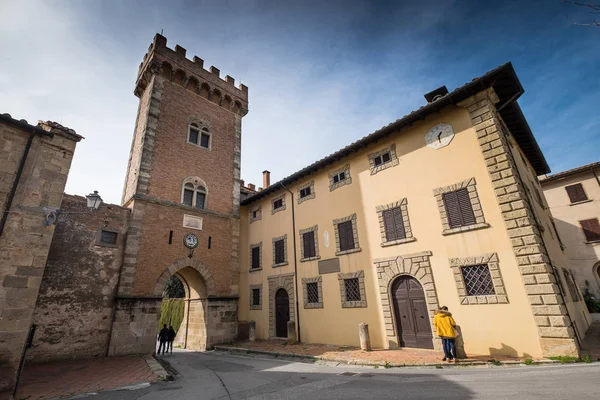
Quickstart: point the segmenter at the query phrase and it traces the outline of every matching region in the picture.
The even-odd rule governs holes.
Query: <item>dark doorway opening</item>
[[[287,327],[287,323],[290,319],[289,301],[289,297],[287,291],[282,288],[276,292],[275,299],[276,330],[275,336],[281,338],[287,338],[288,334]]]

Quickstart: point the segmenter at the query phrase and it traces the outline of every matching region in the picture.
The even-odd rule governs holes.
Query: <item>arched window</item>
[[[206,205],[206,200],[207,192],[206,187],[201,184],[199,179],[194,179],[191,181],[184,183],[182,193],[182,203],[185,205],[201,209],[205,209]]]
[[[210,149],[211,143],[211,136],[208,128],[204,127],[200,128],[198,124],[194,123],[190,123],[188,130],[188,143],[191,143],[197,145],[206,149]]]

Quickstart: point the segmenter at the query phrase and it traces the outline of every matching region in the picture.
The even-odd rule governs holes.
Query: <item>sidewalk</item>
[[[216,346],[215,350],[227,351],[231,353],[261,354],[278,357],[291,357],[300,359],[338,362],[345,364],[400,367],[401,366],[429,366],[442,364],[441,359],[444,355],[439,351],[422,349],[404,348],[393,350],[375,349],[369,352],[365,352],[355,347],[303,343],[290,345],[283,341],[271,340],[246,342],[239,342],[226,346]],[[463,360],[459,360],[459,365],[483,365],[491,360],[492,356],[472,356]],[[514,357],[496,357],[495,360],[507,364],[517,364],[525,360]],[[549,360],[536,360],[535,362],[554,362]]]
[[[26,364],[24,369],[16,399],[25,399],[29,400],[61,398],[77,394],[90,393],[109,390],[146,382],[152,382],[160,379],[161,371],[157,368],[158,364],[152,357],[145,358],[138,356],[121,356],[104,358],[66,361],[43,364]],[[7,399],[11,393],[4,392],[0,394],[0,399]]]

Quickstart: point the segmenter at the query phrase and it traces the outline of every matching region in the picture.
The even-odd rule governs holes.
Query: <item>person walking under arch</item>
[[[448,307],[443,306],[434,314],[434,326],[436,330],[436,333],[442,340],[444,355],[443,361],[452,362],[456,363],[457,361],[455,340],[457,336],[456,329],[455,331],[456,324],[450,312],[448,312]]]
[[[161,355],[161,350],[163,355],[164,355],[167,345],[169,334],[169,329],[168,329],[166,324],[164,324],[158,335],[158,340],[160,344],[158,350],[157,355]]]
[[[172,353],[173,343],[174,340],[176,336],[176,333],[173,327],[171,326],[170,325],[168,330],[167,347],[167,353]]]

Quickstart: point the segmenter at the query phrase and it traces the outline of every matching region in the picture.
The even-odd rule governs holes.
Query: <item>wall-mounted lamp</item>
[[[98,209],[102,202],[102,200],[99,194],[98,195],[98,191],[94,191],[93,193],[89,194],[86,196],[87,202],[87,206],[90,210],[91,211],[95,209]]]

